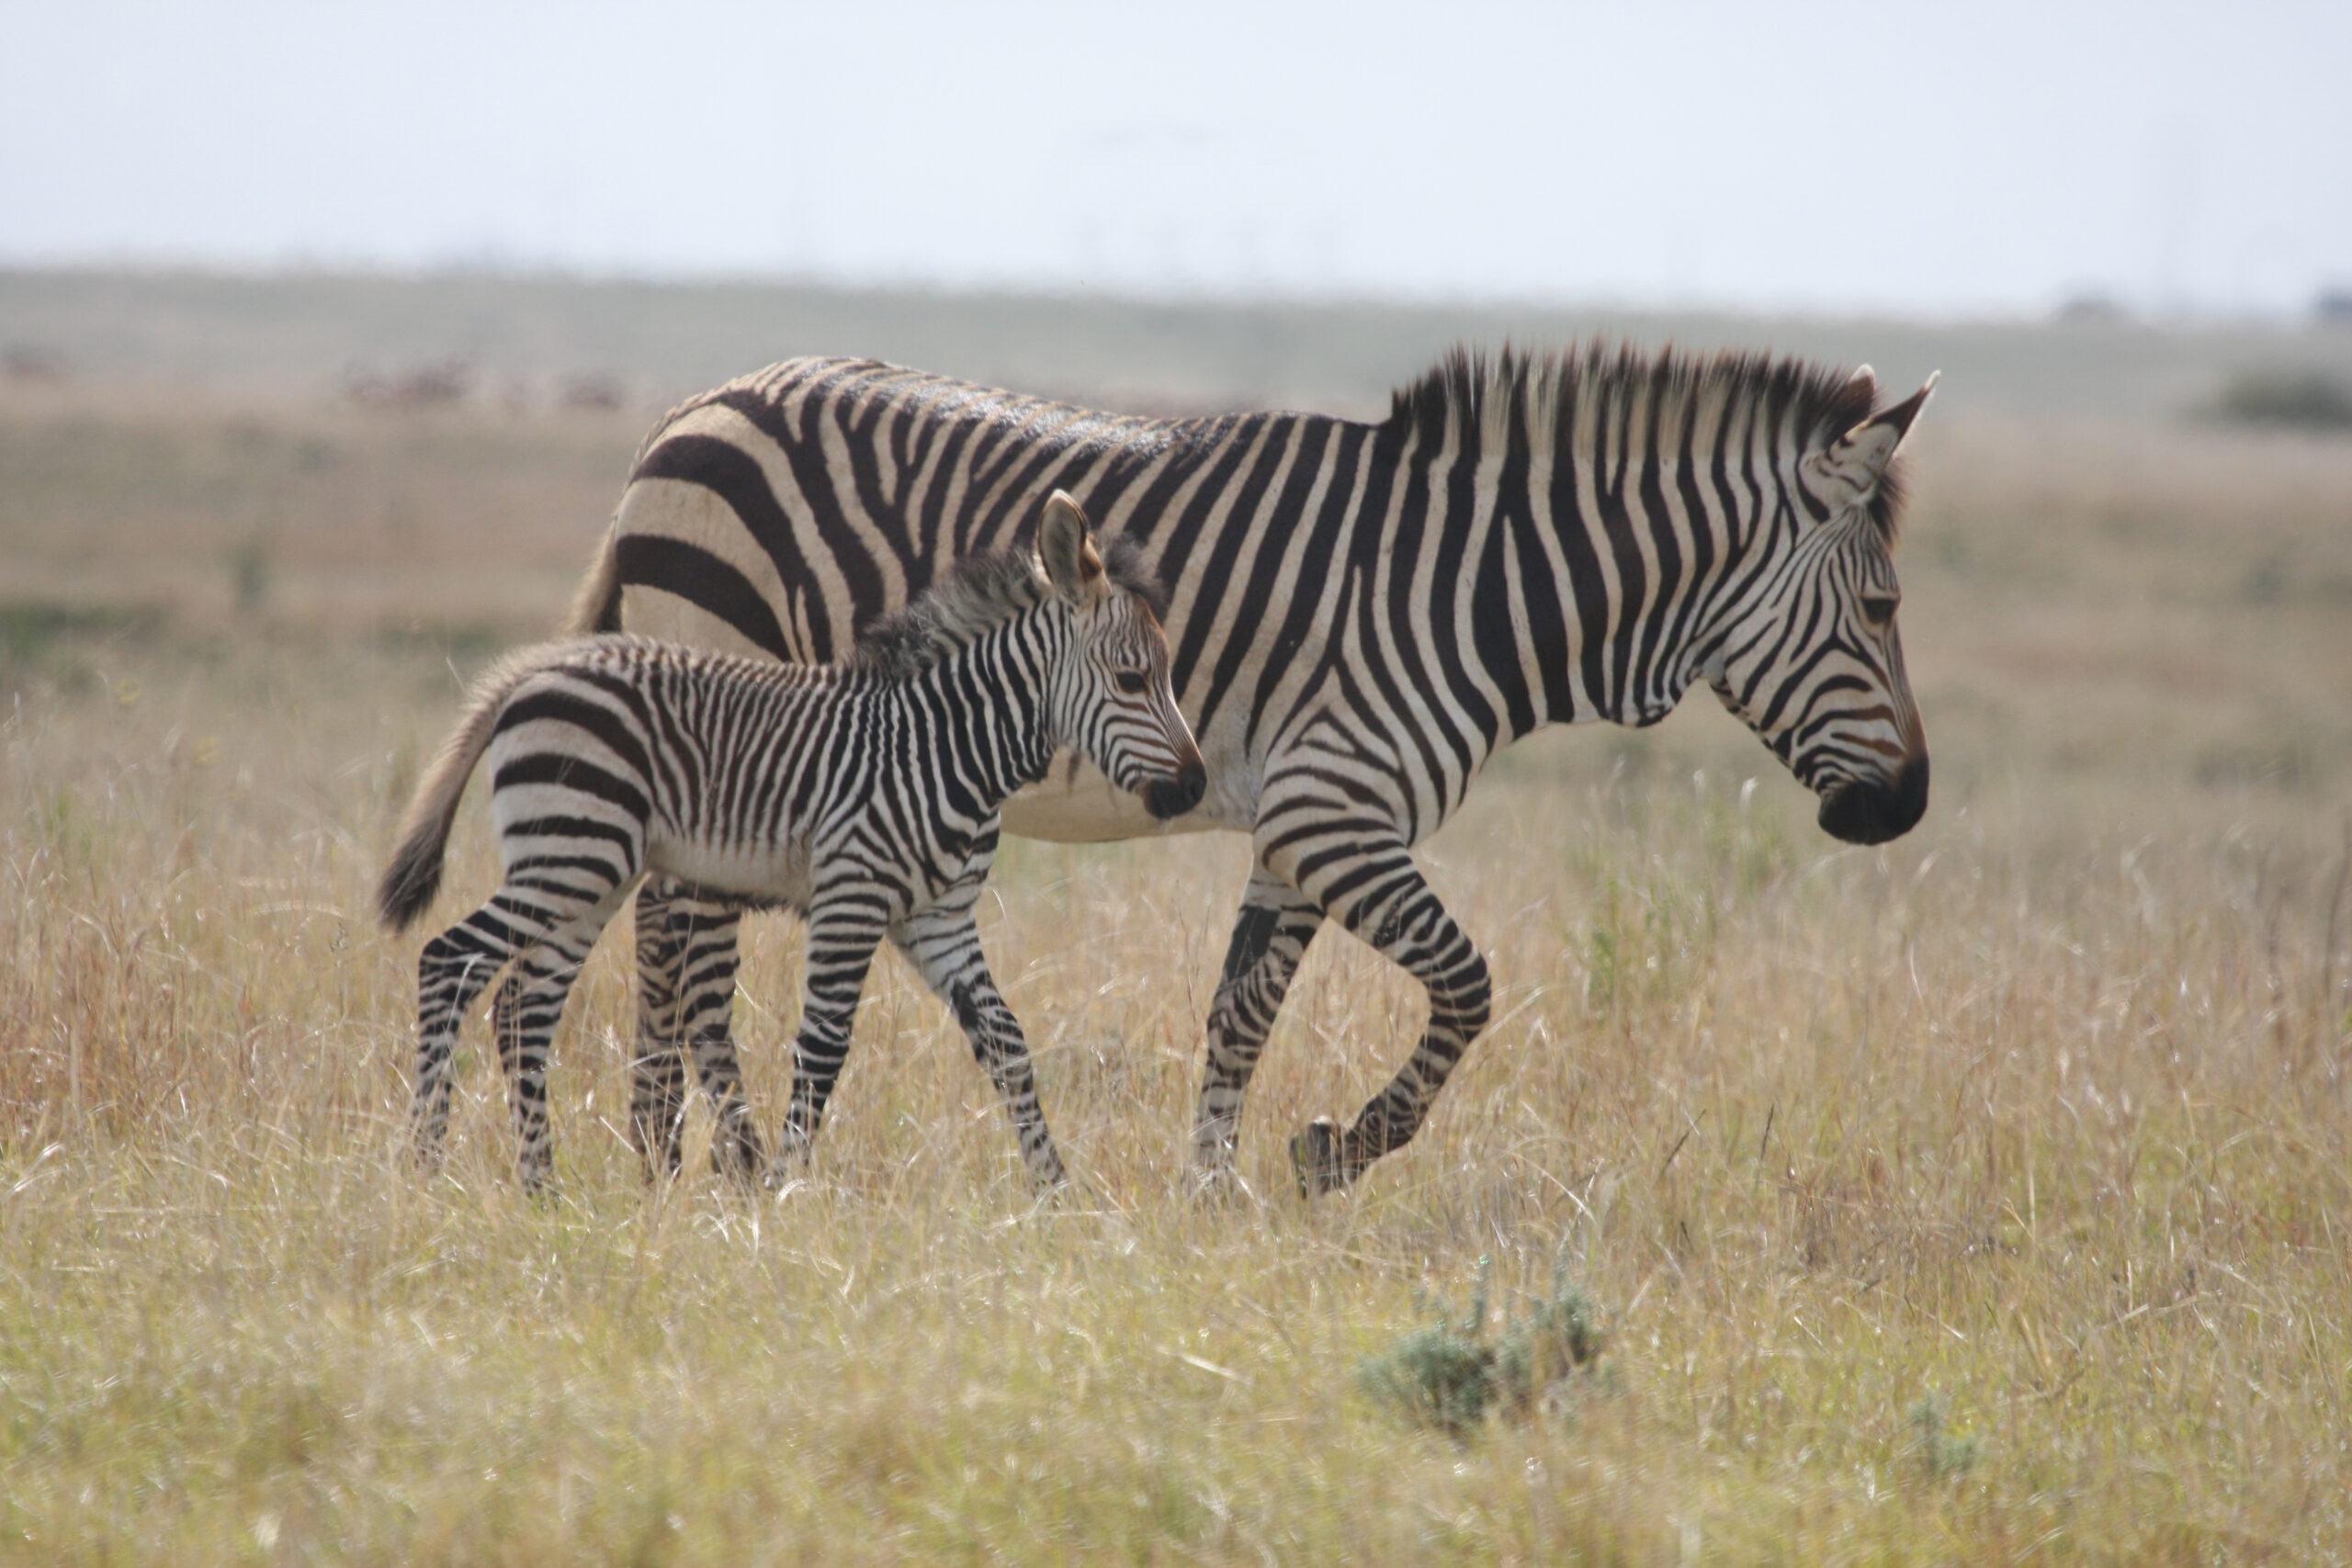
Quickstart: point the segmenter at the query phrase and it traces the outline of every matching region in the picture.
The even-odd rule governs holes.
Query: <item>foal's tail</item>
[[[501,660],[472,687],[458,722],[436,753],[413,795],[401,823],[401,842],[379,886],[377,899],[380,919],[396,932],[407,929],[433,901],[440,880],[447,838],[469,777],[492,738],[499,715],[515,688],[526,680],[578,651],[577,643],[558,642],[526,648]]]

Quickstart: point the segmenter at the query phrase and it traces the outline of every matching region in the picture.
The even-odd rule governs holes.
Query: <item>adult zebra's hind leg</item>
[[[1233,1181],[1238,1123],[1248,1089],[1273,1022],[1303,955],[1323,921],[1323,912],[1289,884],[1261,867],[1253,869],[1237,920],[1207,1022],[1206,1055],[1194,1132],[1193,1174],[1204,1188],[1217,1189]]]
[[[1317,1195],[1348,1186],[1374,1160],[1410,1141],[1471,1041],[1484,1029],[1489,1016],[1491,988],[1487,964],[1425,881],[1400,839],[1383,823],[1335,817],[1259,834],[1272,870],[1294,878],[1334,919],[1423,983],[1430,1009],[1425,1032],[1408,1062],[1344,1131],[1319,1118],[1292,1140],[1292,1154],[1303,1191]]]
[[[981,1066],[998,1089],[1016,1134],[1022,1156],[1034,1184],[1043,1190],[1066,1186],[1069,1177],[1053,1142],[1037,1097],[1031,1055],[1018,1021],[994,984],[977,935],[970,909],[985,875],[985,862],[979,873],[954,889],[955,904],[936,904],[892,928],[893,939],[933,991],[954,1010]]]
[[[756,1123],[742,1092],[741,1069],[729,1026],[739,963],[740,907],[695,897],[681,885],[664,878],[649,878],[639,892],[636,908],[636,953],[639,987],[636,1054],[633,1059],[630,1134],[650,1179],[678,1170],[684,1098],[684,1063],[688,1053],[718,1119],[711,1157],[718,1172],[744,1181],[754,1179],[765,1163]]]

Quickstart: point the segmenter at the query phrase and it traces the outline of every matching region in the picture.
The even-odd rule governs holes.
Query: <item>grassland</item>
[[[415,954],[366,919],[393,814],[467,671],[552,621],[616,488],[642,412],[356,409],[310,393],[84,378],[0,389],[0,1562],[860,1562],[864,1561],[2333,1562],[2352,1549],[2352,444],[2161,422],[2030,423],[1988,409],[1923,427],[1904,568],[1907,647],[1937,761],[1936,803],[1917,833],[1876,852],[1825,840],[1795,784],[1703,695],[1657,731],[1555,734],[1510,754],[1425,859],[1495,964],[1498,1018],[1419,1142],[1336,1201],[1297,1200],[1280,1147],[1306,1117],[1350,1112],[1401,1060],[1419,1011],[1408,985],[1344,941],[1317,943],[1270,1048],[1243,1133],[1249,1200],[1204,1207],[1182,1181],[1200,1028],[1245,859],[1235,840],[1012,851],[983,936],[1038,1048],[1042,1095],[1081,1193],[1034,1206],[1007,1126],[953,1025],[897,964],[881,966],[809,1179],[755,1200],[689,1174],[649,1194],[620,1134],[628,989],[616,939],[580,988],[555,1068],[560,1202],[521,1200],[496,1086],[473,1035],[448,1173],[420,1180],[400,1160]],[[1607,1366],[1546,1413],[1453,1438],[1405,1422],[1359,1390],[1357,1370],[1492,1273],[1498,1317],[1546,1289],[1560,1260],[1604,1309]],[[781,1104],[797,965],[793,931],[759,924],[739,1015],[757,1102]],[[491,878],[481,823],[469,813],[447,907]]]

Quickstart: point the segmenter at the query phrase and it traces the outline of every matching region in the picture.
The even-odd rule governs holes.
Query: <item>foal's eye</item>
[[[1861,600],[1861,608],[1866,620],[1874,626],[1886,625],[1894,615],[1899,601],[1893,596],[1883,595],[1866,595]]]
[[[1125,670],[1115,672],[1114,681],[1120,690],[1128,694],[1140,694],[1146,690],[1148,683],[1147,678],[1142,671],[1132,670]]]

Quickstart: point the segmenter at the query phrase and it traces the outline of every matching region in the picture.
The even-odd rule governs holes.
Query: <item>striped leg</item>
[[[723,1175],[752,1180],[765,1164],[757,1126],[741,1089],[741,1075],[729,1028],[739,959],[740,907],[693,896],[681,883],[650,877],[639,893],[636,910],[636,953],[639,982],[637,1053],[632,1064],[631,1139],[644,1160],[649,1179],[677,1170],[684,1095],[684,1057],[690,1051],[699,1081],[711,1100],[718,1122],[712,1152],[714,1168]]]
[[[515,957],[514,967],[494,1000],[492,1024],[520,1149],[518,1170],[524,1190],[536,1194],[544,1190],[552,1164],[546,1084],[547,1055],[571,987],[611,911],[607,905],[571,921]]]
[[[1068,1175],[1053,1142],[1036,1094],[1031,1057],[1020,1023],[992,981],[970,912],[986,877],[995,847],[992,836],[975,855],[973,866],[943,900],[895,925],[892,939],[931,987],[955,1012],[980,1065],[996,1086],[1014,1128],[1023,1161],[1035,1186],[1044,1190],[1067,1185]]]
[[[420,959],[420,1024],[417,1073],[412,1117],[413,1143],[420,1164],[436,1169],[445,1145],[451,1098],[449,1066],[464,1012],[510,958],[520,958],[521,984],[513,987],[497,1029],[519,1126],[526,1134],[521,1172],[526,1187],[536,1190],[546,1175],[544,1084],[546,1037],[560,1014],[563,990],[616,904],[616,889],[555,892],[542,884],[526,893],[505,885],[482,908],[425,945]],[[560,970],[547,966],[543,944],[574,956]],[[536,1100],[537,1148],[533,1149],[530,1116]],[[540,994],[554,986],[552,1005]]]
[[[794,1084],[776,1157],[777,1165],[793,1156],[805,1163],[847,1053],[855,1009],[875,952],[891,923],[878,890],[867,883],[818,891],[808,914],[807,972],[802,1017],[794,1045]]]
[[[1207,1053],[1194,1132],[1193,1174],[1204,1188],[1218,1188],[1234,1179],[1234,1156],[1242,1106],[1265,1042],[1299,963],[1324,919],[1321,911],[1287,883],[1260,867],[1252,870],[1207,1022]]]
[[[1486,963],[1430,887],[1394,827],[1360,810],[1350,813],[1326,798],[1324,810],[1292,808],[1263,819],[1259,833],[1261,856],[1271,870],[1291,880],[1335,920],[1421,981],[1430,998],[1426,1032],[1407,1065],[1343,1132],[1320,1118],[1294,1138],[1291,1148],[1302,1188],[1312,1195],[1348,1186],[1374,1160],[1410,1141],[1464,1052],[1487,1021],[1492,990]]]
[[[418,1166],[429,1171],[439,1168],[446,1143],[451,1100],[450,1064],[464,1013],[513,953],[514,945],[506,922],[487,907],[427,942],[419,959],[419,1039],[412,1112],[412,1144]]]

